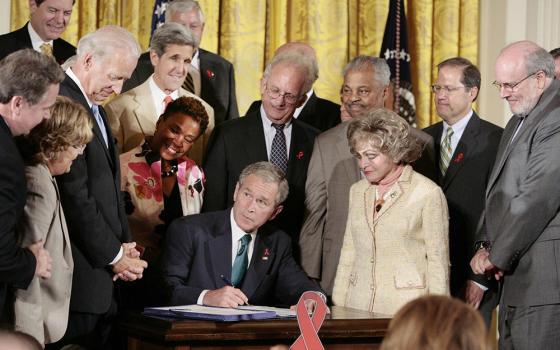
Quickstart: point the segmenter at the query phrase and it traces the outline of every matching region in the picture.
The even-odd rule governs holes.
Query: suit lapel
[[[349,155],[349,150],[348,141],[346,135],[348,127],[348,123],[346,123],[344,128],[336,141],[336,151],[339,155],[332,158],[335,159],[341,159],[347,165],[344,166],[347,177],[348,183],[352,184],[360,180],[360,170],[357,162],[351,154]]]
[[[256,239],[250,264],[245,275],[243,283],[243,291],[250,300],[257,288],[263,280],[271,265],[274,261],[275,257],[274,249],[265,225],[258,230],[262,231],[257,233]]]
[[[397,201],[408,188],[410,184],[412,173],[412,166],[405,166],[402,173],[395,186],[392,187],[387,194],[385,201],[381,207],[379,212],[377,213],[377,217],[374,223],[374,227],[379,222],[380,218],[386,214],[386,213]],[[373,215],[373,210],[371,212]],[[375,193],[372,194],[375,196]],[[373,202],[371,205],[373,206]]]
[[[149,86],[149,79],[132,91],[132,98],[136,105],[133,108],[133,112],[140,129],[145,136],[150,135],[153,128],[152,125],[154,125],[154,116],[157,121],[156,111],[151,94]]]
[[[251,160],[251,163],[258,161],[269,161],[268,157],[260,112],[260,109],[255,112],[247,115],[244,119],[246,118],[247,126],[243,135],[238,135],[243,138],[248,142],[244,142],[244,152],[248,155],[247,159]]]
[[[33,48],[31,40],[27,26],[29,23],[28,21],[24,26],[16,31],[15,35],[17,39],[18,43],[18,48]]]
[[[307,135],[297,120],[292,119],[292,131],[290,146],[290,151],[288,157],[287,177],[290,183],[293,183],[295,179],[305,178],[305,174],[307,170],[305,159],[311,156],[312,149],[308,146],[312,143],[307,140]]]
[[[222,275],[229,280],[231,280],[231,272],[232,268],[231,259],[231,236],[232,234],[230,220],[229,220],[231,210],[225,210],[223,215],[219,224],[215,233],[214,238],[209,240],[205,243],[206,261],[211,278],[214,282],[216,288],[222,287],[225,283],[222,278]]]
[[[473,110],[473,114],[466,127],[452,156],[446,173],[442,182],[442,189],[445,190],[450,184],[455,176],[463,166],[468,158],[473,154],[477,144],[476,140],[480,131],[480,119]],[[439,158],[438,163],[439,165]]]

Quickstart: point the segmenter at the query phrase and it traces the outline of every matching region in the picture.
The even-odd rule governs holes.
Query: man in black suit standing
[[[317,96],[312,87],[306,94],[307,98],[303,105],[297,108],[294,113],[294,117],[322,131],[325,131],[337,125],[341,122],[341,116],[340,105]],[[319,78],[319,72],[316,54],[315,50],[310,45],[300,42],[290,42],[281,46],[276,50],[275,55],[290,53],[298,53],[306,56],[312,60],[313,68],[314,82]],[[261,100],[252,102],[246,114],[249,114],[259,109],[261,105]]]
[[[44,248],[42,241],[35,243],[24,249],[17,244],[15,228],[23,213],[26,200],[26,182],[24,170],[24,163],[13,139],[16,136],[26,134],[44,119],[50,118],[50,108],[54,103],[64,76],[63,72],[55,62],[29,49],[10,55],[0,62],[0,324],[6,320],[11,304],[4,308],[8,287],[26,289],[35,275],[44,278],[50,277],[51,261],[50,256]]]
[[[131,238],[120,190],[120,180],[119,161],[114,140],[101,104],[114,93],[120,93],[123,81],[131,75],[140,53],[138,44],[130,33],[118,26],[106,26],[81,38],[78,44],[79,54],[75,63],[66,72],[66,78],[61,85],[60,94],[71,98],[84,106],[90,113],[93,123],[94,138],[86,147],[83,154],[74,161],[70,172],[57,178],[72,245],[74,269],[68,329],[61,343],[77,343],[89,349],[110,349],[109,339],[116,308],[116,303],[113,292],[113,281],[119,278],[127,281],[141,278],[146,263],[139,259],[133,243],[128,243]]]
[[[314,140],[319,131],[293,117],[294,110],[305,102],[306,98],[305,92],[311,88],[313,81],[312,64],[308,57],[297,54],[277,55],[267,66],[261,84],[261,94],[263,102],[260,109],[246,116],[216,126],[208,144],[204,167],[207,180],[206,189],[202,211],[205,212],[225,209],[231,205],[236,183],[239,175],[244,167],[254,162],[268,160],[279,166],[287,175],[287,179],[290,186],[290,192],[282,212],[274,221],[276,225],[290,235],[293,243],[297,244],[303,217],[305,183]]]
[[[288,195],[289,187],[284,174],[277,166],[268,162],[257,162],[244,168],[235,187],[233,208],[222,211],[193,215],[176,220],[170,227],[168,231],[163,264],[164,278],[169,289],[171,305],[195,304],[225,307],[234,307],[248,303],[256,305],[295,305],[302,293],[309,290],[321,291],[316,285],[310,281],[295,261],[292,254],[290,238],[283,232],[271,226],[268,222],[276,217],[283,209],[282,203]]]
[[[424,130],[434,138],[436,155],[437,181],[444,191],[449,208],[450,224],[451,295],[465,299],[476,308],[480,306],[480,310],[488,326],[491,319],[491,313],[497,302],[496,290],[490,290],[483,296],[485,287],[470,279],[471,273],[469,263],[473,253],[477,226],[484,206],[485,189],[496,155],[503,129],[480,118],[472,108],[472,104],[478,96],[481,78],[478,68],[465,58],[455,56],[438,64],[438,77],[432,89],[438,114],[443,121],[430,126]]]
[[[73,6],[75,0],[30,0],[29,3],[31,16],[29,22],[21,28],[12,32],[0,36],[0,59],[13,52],[26,48],[31,48],[37,51],[53,57],[60,64],[64,63],[67,59],[75,54],[76,50],[74,46],[60,38],[70,20]]]
[[[225,121],[240,117],[236,99],[234,69],[232,64],[222,57],[200,48],[204,27],[204,16],[198,2],[191,0],[175,0],[168,3],[165,14],[165,23],[174,22],[181,24],[191,31],[196,41],[196,46],[183,87],[186,90],[200,97],[214,109],[215,124],[218,125]],[[153,73],[153,69],[148,52],[141,55],[136,68],[130,79],[124,83],[123,93],[141,84]]]

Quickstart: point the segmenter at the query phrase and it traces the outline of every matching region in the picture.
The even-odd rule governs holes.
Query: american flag
[[[167,6],[168,0],[155,0],[153,13],[152,17],[152,21],[151,32],[153,36],[153,33],[157,28],[165,23],[165,11]]]

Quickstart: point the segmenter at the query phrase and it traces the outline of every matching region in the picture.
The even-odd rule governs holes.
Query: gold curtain
[[[379,55],[390,0],[199,0],[205,15],[205,31],[201,46],[230,60],[235,65],[238,103],[242,116],[253,100],[260,98],[259,81],[266,63],[278,46],[288,41],[305,41],[316,49],[319,62],[320,76],[315,88],[319,96],[339,102],[339,91],[342,81],[341,71],[347,61],[358,54]],[[444,59],[459,55],[466,57],[476,64],[478,51],[479,0],[405,0],[406,4],[409,38],[409,48],[412,58],[412,77],[417,110],[417,120],[419,127],[425,127],[438,120],[433,104],[430,86],[436,78],[435,65]],[[62,36],[74,45],[82,35],[106,24],[116,24],[125,27],[137,37],[143,49],[148,47],[150,34],[153,0],[77,0],[68,30]],[[28,1],[11,0],[11,29],[20,28],[28,19]]]

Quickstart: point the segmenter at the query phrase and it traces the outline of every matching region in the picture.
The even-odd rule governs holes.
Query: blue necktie
[[[239,287],[242,281],[248,266],[248,245],[252,238],[250,234],[245,234],[240,240],[240,246],[237,253],[232,269],[231,284],[236,287]]]
[[[108,147],[108,138],[106,129],[105,124],[100,114],[98,105],[92,105],[91,109],[98,125],[101,131],[103,138],[105,142],[105,146]]]
[[[276,130],[275,136],[274,136],[271,148],[270,158],[270,162],[276,165],[286,174],[287,170],[287,156],[286,139],[283,131],[284,127],[284,124],[271,124]]]

